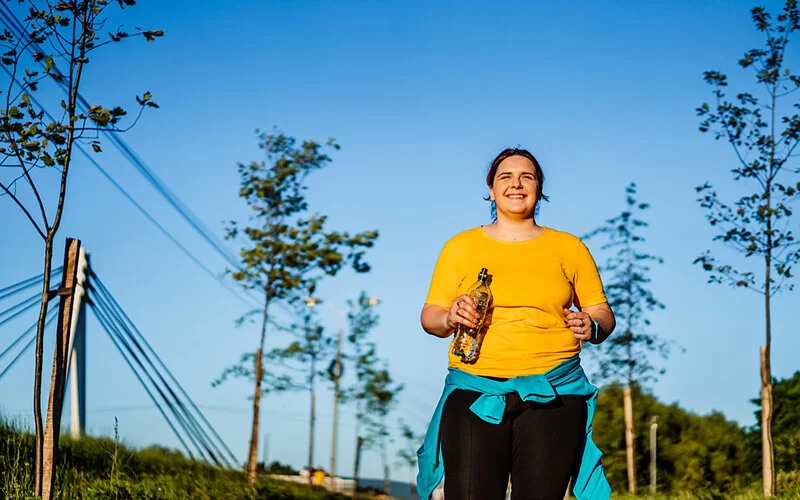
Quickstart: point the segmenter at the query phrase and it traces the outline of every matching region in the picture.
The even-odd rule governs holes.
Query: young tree
[[[259,147],[266,152],[267,161],[238,164],[241,186],[239,193],[251,210],[250,226],[241,227],[236,221],[231,221],[227,228],[226,239],[243,238],[243,247],[241,251],[242,268],[232,272],[232,277],[248,290],[258,290],[264,293],[259,341],[255,352],[243,354],[239,363],[225,369],[216,384],[223,383],[229,376],[244,377],[254,382],[253,421],[247,464],[247,476],[249,484],[255,484],[260,404],[264,374],[263,364],[265,339],[270,318],[270,306],[279,301],[290,302],[299,300],[298,294],[313,288],[314,284],[325,276],[334,276],[349,262],[356,272],[369,272],[369,265],[363,261],[366,249],[372,246],[378,235],[377,231],[367,231],[352,235],[346,232],[328,231],[325,226],[328,216],[317,214],[304,218],[308,208],[305,193],[307,175],[329,164],[332,160],[323,150],[323,146],[313,141],[305,141],[297,148],[295,139],[279,133],[271,134],[259,133]],[[340,147],[330,139],[326,145],[335,149]]]
[[[391,492],[390,469],[388,451],[388,445],[390,441],[390,434],[387,421],[390,414],[397,404],[397,397],[403,389],[403,385],[395,382],[389,373],[388,365],[385,361],[382,368],[371,372],[366,379],[363,387],[365,395],[364,400],[364,411],[361,417],[366,429],[366,434],[364,438],[364,445],[369,449],[375,449],[380,453],[384,474],[384,494],[388,496]]]
[[[665,308],[649,288],[650,263],[662,263],[662,258],[642,252],[639,247],[646,241],[640,232],[649,225],[641,219],[641,214],[650,205],[636,201],[636,186],[632,182],[626,189],[626,209],[618,215],[608,220],[600,227],[590,233],[585,238],[602,235],[608,240],[601,248],[605,251],[615,251],[600,268],[606,280],[605,288],[609,304],[615,312],[619,325],[615,334],[591,352],[597,356],[600,377],[608,381],[621,381],[625,383],[624,398],[626,448],[629,492],[635,493],[636,485],[632,391],[634,387],[654,380],[657,372],[663,374],[651,363],[650,354],[654,353],[663,358],[668,357],[671,345],[648,331],[651,324],[646,313]]]
[[[398,421],[401,431],[401,436],[403,439],[403,446],[398,450],[397,455],[400,465],[409,467],[410,475],[410,479],[409,484],[410,488],[409,499],[414,500],[416,497],[415,477],[417,462],[418,464],[417,450],[421,445],[424,439],[424,434],[416,434],[410,425],[401,419]]]
[[[713,132],[715,139],[725,139],[735,152],[735,165],[731,170],[734,179],[750,192],[736,200],[725,202],[708,182],[696,188],[700,206],[705,209],[708,222],[718,231],[712,240],[719,241],[749,258],[754,257],[760,261],[760,272],[747,266],[744,262],[733,264],[724,262],[708,250],[695,260],[709,275],[709,283],[723,283],[756,291],[764,297],[765,325],[765,345],[761,349],[761,368],[763,493],[765,497],[773,495],[775,491],[774,453],[771,426],[773,417],[771,375],[771,299],[774,294],[792,286],[786,281],[792,277],[791,269],[800,259],[800,250],[790,227],[791,205],[800,195],[800,183],[790,163],[800,139],[800,102],[790,97],[800,86],[800,77],[784,66],[786,50],[791,34],[800,28],[800,11],[795,0],[787,0],[782,12],[774,18],[762,7],[753,8],[751,12],[755,27],[765,38],[764,47],[748,50],[738,64],[755,72],[755,92],[739,92],[731,101],[726,93],[727,76],[719,71],[706,71],[703,78],[713,89],[715,104],[704,103],[696,110],[702,121],[699,127],[701,132]]]
[[[357,437],[354,472],[355,490],[357,491],[361,453],[364,448],[377,448],[381,456],[384,472],[384,490],[388,495],[390,486],[387,441],[390,435],[386,422],[388,416],[396,404],[396,397],[404,386],[394,382],[385,363],[380,369],[381,360],[377,354],[375,343],[367,341],[368,334],[377,325],[379,317],[371,308],[375,301],[362,292],[357,302],[347,301],[350,308],[348,315],[350,326],[348,337],[351,353],[346,358],[354,369],[356,380],[353,385],[343,392],[343,398],[348,401],[356,401]]]
[[[2,90],[6,94],[0,109],[0,164],[4,173],[0,178],[0,196],[8,198],[25,216],[44,243],[44,278],[35,349],[34,419],[35,429],[35,495],[50,498],[54,474],[50,462],[44,463],[44,438],[41,404],[42,371],[45,317],[49,302],[59,296],[59,291],[49,289],[54,242],[61,223],[67,192],[67,182],[75,148],[84,143],[90,145],[95,152],[101,152],[99,132],[123,132],[119,126],[126,112],[119,106],[108,108],[98,104],[89,105],[80,94],[90,56],[97,49],[133,36],[141,36],[150,41],[164,34],[159,30],[140,30],[129,33],[119,29],[104,35],[108,7],[116,3],[121,9],[135,4],[135,0],[63,0],[56,2],[32,2],[26,8],[27,15],[20,24],[6,1],[1,6],[6,26],[0,36],[3,55],[0,61],[10,78]],[[53,208],[44,195],[46,178],[39,178],[38,173],[50,170],[58,174],[57,190],[58,196]],[[137,100],[141,111],[146,107],[157,107],[148,92]],[[43,93],[45,101],[40,103],[35,96],[43,87],[48,91]],[[60,422],[55,420],[52,424],[56,438]],[[52,453],[54,463],[58,439]],[[60,421],[60,412],[55,411],[55,419]],[[66,94],[65,98],[58,97],[61,89]]]
[[[376,348],[374,343],[367,340],[369,332],[378,324],[379,316],[371,307],[370,300],[366,293],[362,291],[357,301],[348,300],[348,316],[349,330],[347,338],[350,348],[350,353],[344,356],[345,363],[352,367],[356,380],[351,386],[342,391],[341,399],[345,402],[352,401],[356,402],[356,447],[354,469],[353,475],[354,479],[353,498],[356,498],[358,488],[361,452],[364,444],[364,438],[361,434],[365,422],[364,403],[367,396],[364,386],[368,378],[372,376],[373,366],[377,361]]]
[[[281,348],[276,348],[266,354],[266,358],[285,368],[287,373],[280,374],[277,369],[273,374],[273,378],[266,384],[265,392],[271,388],[278,391],[297,390],[307,390],[310,396],[309,419],[309,485],[312,485],[312,475],[314,460],[314,447],[316,416],[316,379],[320,376],[325,376],[325,372],[319,368],[319,361],[333,356],[336,347],[334,339],[326,334],[324,327],[317,321],[313,309],[321,302],[310,295],[304,299],[303,325],[293,324],[288,331],[295,333],[299,331],[299,339],[291,342],[288,346]]]

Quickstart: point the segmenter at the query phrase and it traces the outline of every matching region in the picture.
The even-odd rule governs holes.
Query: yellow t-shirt
[[[457,296],[465,293],[476,280],[481,268],[486,268],[492,277],[491,288],[493,299],[484,325],[486,332],[477,362],[470,364],[462,363],[459,357],[449,354],[449,366],[478,375],[508,378],[543,373],[580,352],[581,346],[567,325],[563,307],[585,307],[603,303],[607,301],[596,265],[589,251],[580,239],[567,233],[548,228],[538,237],[520,242],[501,241],[488,235],[480,226],[458,234],[446,243],[436,263],[426,303],[449,309]]]

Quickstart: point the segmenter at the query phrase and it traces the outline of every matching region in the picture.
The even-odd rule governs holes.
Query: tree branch
[[[35,220],[30,213],[26,208],[12,192],[0,181],[0,186],[6,194],[10,196],[11,198],[19,207],[25,214],[33,225],[36,230],[43,239],[46,239],[46,235]]]

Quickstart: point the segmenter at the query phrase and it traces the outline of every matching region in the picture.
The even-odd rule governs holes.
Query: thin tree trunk
[[[254,486],[256,480],[257,458],[260,407],[261,391],[261,386],[263,375],[263,365],[262,363],[263,351],[267,327],[269,299],[268,297],[265,302],[259,348],[256,353],[255,362],[255,389],[253,403],[253,420],[246,472],[248,485]]]
[[[353,500],[357,498],[358,487],[359,483],[359,475],[361,452],[364,440],[360,435],[357,438],[356,447],[354,466],[353,479],[353,487],[352,496]]]
[[[48,230],[48,236],[45,242],[45,255],[43,285],[42,297],[37,328],[35,359],[34,406],[35,440],[35,496],[42,496],[43,444],[44,434],[43,429],[41,399],[44,335],[45,319],[50,298],[50,277],[52,265],[53,238]]]
[[[632,393],[630,385],[624,389],[624,407],[625,429],[627,464],[628,491],[632,494],[636,494],[636,482],[634,452],[634,434],[632,408]]]
[[[308,472],[309,470],[308,485],[312,485],[314,465],[313,467],[314,441],[315,422],[316,400],[313,385],[310,390],[310,414],[309,445]]]
[[[42,301],[37,329],[34,399],[35,437],[35,496],[41,496],[43,491],[44,457],[44,437],[42,421],[41,400],[42,365],[45,317],[50,296],[49,288],[50,284],[49,276],[52,263],[53,242],[59,228],[65,203],[68,173],[70,169],[72,147],[74,143],[76,106],[83,66],[86,59],[86,27],[89,22],[89,5],[83,5],[72,20],[72,37],[70,57],[68,86],[69,90],[68,107],[69,126],[66,141],[66,153],[63,159],[58,201],[55,216],[51,227],[47,228],[47,235],[45,243],[45,270]],[[80,21],[80,37],[76,36]],[[79,22],[78,15],[83,15]],[[54,475],[54,471],[49,472]]]
[[[763,497],[767,498],[774,495],[776,486],[775,481],[774,452],[771,427],[772,421],[772,388],[770,372],[769,356],[769,352],[767,348],[762,346],[760,349],[761,367],[761,397],[762,409],[761,416],[762,438],[762,450],[763,458],[762,463]]]
[[[44,431],[42,455],[42,500],[51,500],[55,479],[55,472],[58,459],[58,446],[60,431],[61,415],[63,407],[64,388],[67,374],[69,354],[68,349],[75,289],[77,282],[77,269],[80,240],[67,239],[61,286],[59,290],[60,300],[59,320],[53,357],[48,407]]]
[[[390,469],[388,463],[387,451],[386,440],[386,436],[382,437],[381,453],[383,465],[384,473],[384,494],[389,496],[391,492]]]
[[[775,495],[776,481],[774,465],[774,444],[772,438],[772,395],[771,372],[771,269],[773,245],[773,234],[772,227],[773,217],[771,213],[771,187],[775,174],[775,150],[777,85],[773,83],[771,91],[772,104],[770,108],[771,116],[771,146],[769,162],[769,174],[765,182],[766,214],[766,236],[767,240],[765,256],[765,282],[764,286],[765,308],[765,327],[766,345],[760,349],[760,362],[762,412],[761,416],[762,432],[762,477],[764,498]]]

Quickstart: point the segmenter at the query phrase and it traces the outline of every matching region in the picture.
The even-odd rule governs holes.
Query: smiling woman
[[[419,455],[418,491],[426,499],[444,476],[446,499],[487,500],[504,498],[510,473],[514,498],[562,499],[571,475],[573,488],[578,499],[609,499],[610,491],[590,432],[598,390],[590,384],[580,366],[581,342],[601,343],[616,326],[594,261],[585,245],[575,236],[537,224],[535,219],[538,202],[547,199],[543,192],[544,174],[536,158],[525,149],[506,149],[492,161],[486,179],[495,222],[467,230],[450,239],[439,256],[421,317],[422,328],[436,337],[447,338],[460,326],[477,329],[477,311],[468,291],[473,278],[483,267],[489,270],[493,297],[482,328],[480,356],[469,363],[451,353],[444,390]]]
[[[533,214],[538,216],[538,200],[549,201],[548,197],[543,194],[544,175],[541,166],[533,155],[528,150],[513,148],[508,148],[501,152],[492,163],[487,174],[486,183],[490,190],[490,196],[486,199],[492,202],[491,212],[493,220],[497,222],[497,208],[493,186],[497,182],[498,186],[504,181],[508,183],[513,183],[513,171],[517,170],[519,175],[524,176],[526,181],[532,181],[535,185],[533,203],[535,204]],[[503,164],[503,171],[497,172],[501,164]],[[524,193],[525,197],[531,193]]]

